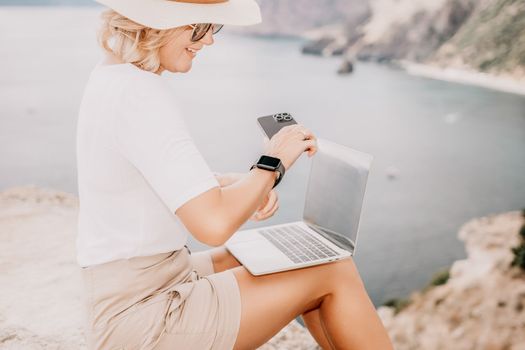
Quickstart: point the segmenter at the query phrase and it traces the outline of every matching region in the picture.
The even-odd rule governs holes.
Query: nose
[[[210,28],[203,38],[200,40],[203,44],[207,45],[211,45],[214,43],[213,32],[212,34],[212,29]]]

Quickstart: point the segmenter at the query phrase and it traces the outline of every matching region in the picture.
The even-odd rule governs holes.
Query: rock
[[[495,0],[476,2],[466,22],[462,21],[452,38],[444,43],[427,61],[437,66],[451,66],[462,69],[471,69],[495,75],[501,75],[512,74],[525,80],[525,44],[521,38],[525,37],[525,1],[516,1],[500,2]],[[457,8],[458,15],[461,16],[460,8]],[[460,21],[461,17],[456,19]]]
[[[79,268],[75,260],[75,242],[77,226],[78,199],[74,194],[31,186],[10,188],[0,193],[0,283],[0,349],[7,350],[73,349],[80,350],[86,349],[83,328],[83,318],[81,292],[82,281],[80,277]],[[315,350],[319,349],[309,332],[294,320],[260,348],[265,350],[278,349],[296,349]]]
[[[264,345],[258,348],[260,350],[294,350],[298,349],[307,350],[321,350],[321,349],[314,340],[306,328],[302,327],[297,321],[292,321],[292,322],[275,335],[271,340]]]
[[[369,0],[257,0],[261,8],[261,12],[263,20],[260,24],[252,26],[230,26],[227,30],[237,32],[268,35],[302,36],[305,32],[322,27],[343,24],[349,25],[355,27],[365,22],[370,17],[370,7]]]
[[[320,56],[324,55],[325,50],[334,42],[334,38],[324,37],[323,37],[316,40],[313,40],[303,45],[302,49],[302,53],[305,54],[319,55]]]
[[[453,264],[450,270],[450,277],[446,284],[434,287],[426,291],[416,292],[411,296],[411,304],[396,315],[381,308],[379,314],[393,341],[397,350],[412,349],[436,350],[441,349],[525,349],[525,314],[522,309],[525,304],[525,272],[516,268],[510,268],[513,257],[510,249],[520,243],[518,232],[525,220],[519,211],[473,219],[460,228],[459,237],[465,244],[468,257]]]
[[[305,37],[309,40],[302,49],[304,53],[325,56],[341,55],[349,52],[359,60],[391,64],[401,60],[430,65],[437,67],[486,72],[494,76],[516,79],[521,85],[525,80],[525,42],[517,39],[525,37],[525,1],[479,0],[269,0],[260,0],[263,22],[254,26],[229,27],[229,31],[268,36],[296,36]]]
[[[0,285],[10,288],[0,288],[0,349],[85,349],[82,325],[81,282],[74,256],[78,205],[77,197],[68,193],[28,186],[9,189],[0,193]],[[422,349],[429,350],[498,349],[525,350],[525,273],[517,268],[509,268],[512,257],[510,248],[516,246],[520,240],[517,233],[524,221],[521,211],[473,219],[460,229],[459,236],[465,243],[468,258],[453,263],[447,283],[412,295],[410,304],[396,314],[388,307],[379,308],[378,312],[394,343],[397,350]],[[319,348],[307,330],[294,320],[259,349],[265,350],[282,349],[318,350]]]
[[[514,40],[525,36],[525,1],[510,1],[502,2],[498,0],[430,0],[424,1],[396,0],[371,1],[371,14],[369,20],[362,27],[355,29],[364,32],[363,38],[350,44],[347,50],[354,49],[359,60],[378,62],[389,62],[400,60],[429,64],[438,67],[477,71],[503,77],[511,76],[522,83],[525,79],[525,43],[521,40]]]
[[[337,73],[341,75],[348,74],[352,73],[354,69],[354,66],[352,61],[348,60],[345,59],[342,63],[337,71]]]
[[[346,39],[342,38],[324,36],[320,38],[312,40],[303,45],[302,50],[302,54],[308,54],[324,56],[337,56],[341,55],[345,52],[346,46]]]

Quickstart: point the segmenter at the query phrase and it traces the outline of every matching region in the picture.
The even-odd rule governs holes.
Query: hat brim
[[[250,25],[260,23],[261,19],[260,9],[257,3],[253,0],[229,0],[226,2],[210,4],[204,4],[186,3],[167,0],[94,0],[114,10],[124,16],[138,23],[151,28],[158,29],[167,29],[195,23],[213,23],[231,25]]]

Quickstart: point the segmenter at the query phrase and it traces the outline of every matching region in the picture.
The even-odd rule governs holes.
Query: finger
[[[311,130],[307,128],[302,125],[296,125],[293,131],[302,137],[303,140],[310,139],[315,139],[315,136]]]
[[[317,152],[318,148],[317,141],[315,140],[306,140],[305,143],[305,151],[309,152],[308,153],[308,156],[312,156]]]
[[[304,140],[316,140],[316,138],[314,134],[308,129],[301,129],[300,131],[300,135],[303,141]]]
[[[263,220],[268,218],[274,215],[274,214],[277,210],[279,208],[279,204],[277,201],[275,204],[267,213],[260,215],[257,216],[258,220]]]
[[[306,129],[302,130],[305,136],[305,139],[316,140],[316,138],[314,134],[309,129]]]
[[[249,219],[249,220],[254,221],[259,221],[259,219],[257,215],[256,214],[256,213],[252,215]]]
[[[260,219],[261,209],[263,208],[262,204],[252,215],[250,218],[252,220],[258,221]]]
[[[287,133],[295,132],[297,130],[305,127],[300,124],[291,124],[293,125],[289,125],[282,128],[281,130],[286,132]]]
[[[270,202],[270,194],[268,194],[268,195],[266,198],[264,203],[259,206],[256,213],[258,214],[262,214],[266,212],[270,209],[273,204],[268,202]]]
[[[271,209],[267,212],[267,215],[272,216],[270,215],[274,215],[272,214],[276,212],[275,211],[279,208],[279,202],[277,199],[274,203],[274,204]]]
[[[268,217],[268,213],[270,213],[278,202],[278,197],[275,190],[271,190],[268,196],[268,202],[265,206],[265,207],[260,209],[253,215],[253,219],[257,221],[262,220]]]
[[[259,213],[262,215],[266,214],[266,213],[272,209],[277,201],[277,197],[276,192],[275,190],[271,190],[267,197],[268,199],[264,207],[259,210]]]
[[[265,197],[263,201],[259,206],[257,210],[259,211],[263,209],[267,204],[269,200],[269,194],[266,196]]]
[[[318,148],[317,140],[315,138],[314,140],[310,140],[315,144],[315,146],[308,149],[308,155],[311,156],[312,156],[317,152]]]
[[[304,125],[300,124],[294,124],[289,126],[290,128],[289,130],[293,132],[295,132],[299,130],[306,131],[308,130]]]

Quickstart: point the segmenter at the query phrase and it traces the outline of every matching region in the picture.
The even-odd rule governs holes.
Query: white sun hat
[[[168,29],[180,26],[197,23],[211,23],[231,25],[250,25],[260,23],[261,19],[260,9],[255,0],[94,0],[112,9],[124,16],[138,23],[151,28],[158,29]]]

